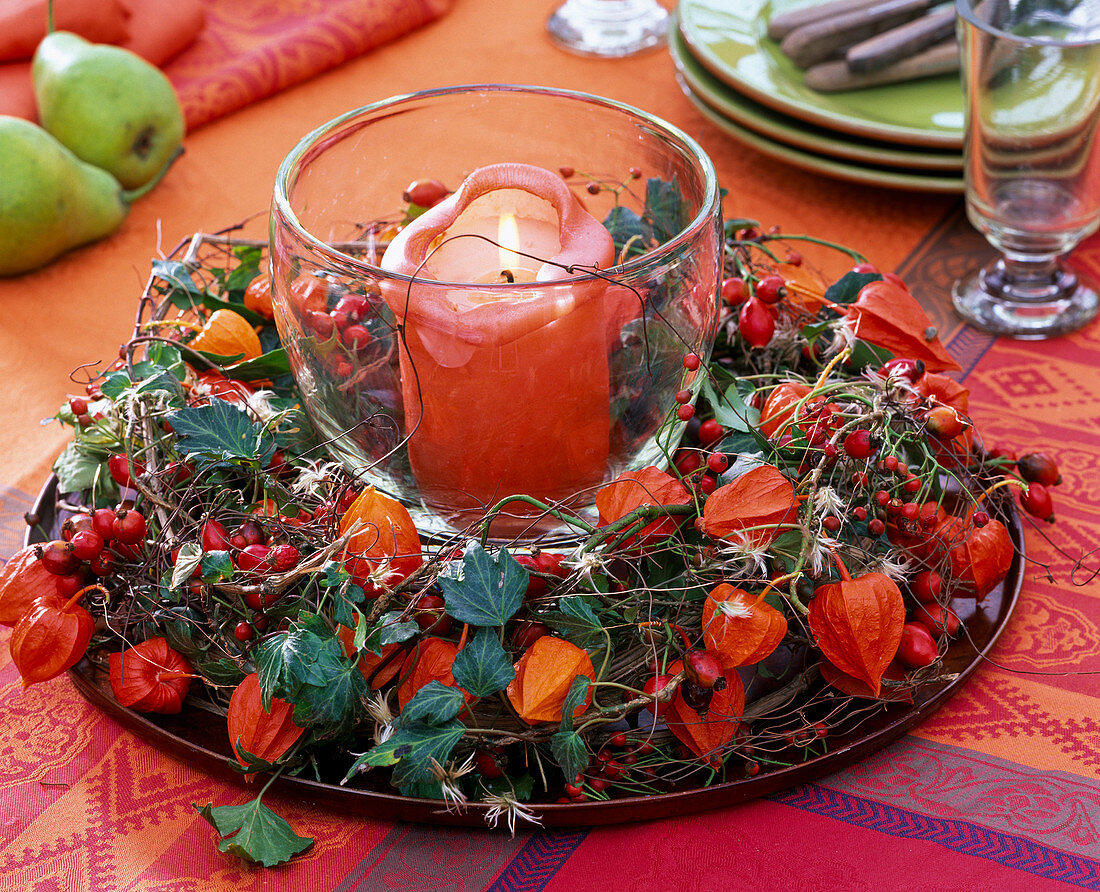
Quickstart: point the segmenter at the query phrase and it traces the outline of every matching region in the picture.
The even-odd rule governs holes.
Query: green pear
[[[184,132],[184,117],[175,90],[161,71],[135,54],[120,47],[93,44],[70,32],[53,31],[40,42],[33,59],[32,74],[40,121],[43,127],[83,160],[109,172],[127,189],[139,188],[157,176],[178,155]]]
[[[110,174],[79,159],[45,130],[21,118],[0,115],[0,234],[0,276],[14,275],[39,267],[73,247],[104,237],[119,226],[128,212],[130,196]]]

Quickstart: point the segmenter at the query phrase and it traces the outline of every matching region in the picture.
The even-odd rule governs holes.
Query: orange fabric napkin
[[[88,38],[123,45],[164,69],[178,92],[189,130],[322,72],[438,18],[450,9],[454,0],[312,0],[235,0],[231,3],[202,0],[65,0],[66,16],[61,17],[62,3],[56,7],[58,27],[65,26]],[[9,12],[0,15],[0,88],[0,113],[35,119],[36,115],[28,61],[11,61],[35,46],[45,32],[45,0],[16,0],[10,19],[19,32],[9,37],[3,30]],[[102,35],[110,28],[125,31],[123,38],[113,42]],[[87,10],[93,10],[104,19],[88,23]]]

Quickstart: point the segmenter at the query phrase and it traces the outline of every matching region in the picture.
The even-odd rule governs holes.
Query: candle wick
[[[508,269],[505,269],[500,272],[499,278],[502,283],[508,283],[510,284],[515,282],[515,277],[512,271]]]

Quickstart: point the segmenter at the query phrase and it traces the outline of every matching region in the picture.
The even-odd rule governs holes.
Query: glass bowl
[[[492,509],[492,536],[523,540],[571,529],[562,516],[592,517],[597,489],[621,473],[648,465],[666,466],[684,430],[676,393],[698,390],[703,378],[687,355],[697,355],[705,368],[715,334],[721,273],[722,227],[719,190],[713,165],[697,144],[678,130],[642,111],[597,96],[540,87],[475,84],[398,96],[346,114],[308,134],[287,156],[277,174],[270,224],[272,280],[276,322],[310,418],[332,454],[368,483],[406,504],[422,532],[447,534],[470,528]],[[458,282],[425,267],[400,272],[384,255],[395,235],[420,209],[406,206],[411,182],[435,180],[454,191],[473,171],[500,163],[535,165],[564,182],[589,214],[615,234],[617,247],[605,264],[557,267],[548,281],[541,276],[557,244],[505,255],[503,230],[433,241],[429,259]],[[474,274],[485,265],[517,268],[519,273]]]

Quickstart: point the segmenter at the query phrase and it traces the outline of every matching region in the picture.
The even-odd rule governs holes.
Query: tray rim
[[[955,677],[915,704],[888,703],[871,720],[876,730],[813,759],[746,778],[703,787],[657,794],[573,803],[533,803],[529,807],[543,828],[620,824],[682,816],[745,803],[818,779],[860,760],[891,744],[934,712],[963,687],[996,644],[1016,609],[1022,588],[1026,561],[1024,536],[1018,510],[1013,506],[1003,518],[1015,548],[1015,557],[1000,591],[1000,608],[997,620],[984,644]],[[447,809],[441,800],[406,797],[398,794],[340,786],[304,778],[280,776],[271,786],[274,793],[315,806],[336,806],[348,813],[375,818],[486,829],[486,816],[493,805],[470,801],[459,811]],[[217,778],[246,789],[246,777],[232,767],[235,761],[225,753],[220,753],[159,726],[155,719],[121,706],[93,676],[89,661],[83,660],[66,673],[78,692],[97,708],[165,754]],[[26,546],[42,540],[40,529],[53,524],[57,494],[57,477],[51,474],[37,495],[32,510],[40,519],[39,527],[28,527],[23,541]]]

